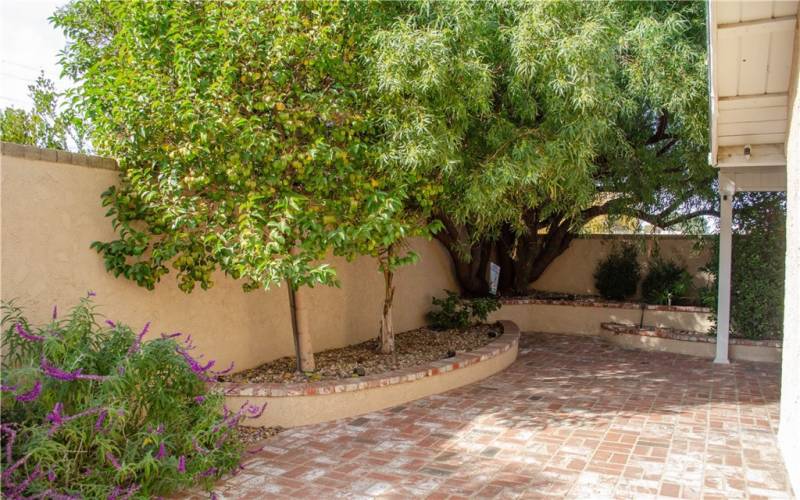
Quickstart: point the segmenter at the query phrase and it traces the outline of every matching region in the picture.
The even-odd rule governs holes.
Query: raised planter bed
[[[500,321],[504,333],[482,348],[447,359],[422,365],[375,375],[339,380],[287,384],[275,383],[220,383],[229,407],[239,407],[246,401],[259,406],[267,402],[266,409],[260,418],[248,420],[247,425],[293,427],[349,417],[389,407],[456,388],[481,380],[506,368],[517,358],[519,329],[512,321]]]
[[[602,334],[601,323],[612,322],[632,326],[642,324],[654,325],[660,328],[669,328],[694,331],[706,331],[711,327],[710,310],[704,307],[688,306],[643,305],[639,303],[623,302],[610,302],[581,298],[573,300],[519,297],[521,298],[501,298],[502,308],[493,315],[492,319],[503,317],[513,321],[524,331],[539,331],[557,333],[598,335]]]
[[[716,346],[716,337],[698,332],[668,328],[660,328],[652,326],[639,327],[610,322],[601,323],[602,335],[610,341],[623,347],[685,354],[710,358],[714,358]],[[778,340],[755,340],[735,338],[729,338],[729,354],[731,359],[738,360],[781,363],[782,342]]]

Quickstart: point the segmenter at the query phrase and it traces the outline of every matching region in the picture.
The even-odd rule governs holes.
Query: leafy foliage
[[[456,292],[445,290],[446,298],[432,298],[433,305],[440,309],[430,311],[427,316],[431,327],[439,330],[454,329],[464,329],[476,322],[485,322],[490,313],[500,308],[500,303],[495,297],[486,297],[469,299],[463,298]]]
[[[599,262],[594,273],[595,286],[602,297],[611,300],[623,300],[635,295],[640,278],[641,272],[640,265],[638,261],[638,250],[633,244],[621,244],[613,249],[609,255]]]
[[[212,287],[215,269],[246,282],[246,289],[263,288],[287,280],[294,286],[336,283],[334,270],[320,261],[330,250],[349,257],[356,253],[376,254],[398,239],[426,228],[401,217],[407,184],[400,179],[394,185],[383,182],[370,167],[374,159],[372,113],[362,89],[365,71],[361,50],[366,31],[375,23],[361,4],[330,2],[101,2],[75,0],[56,13],[53,20],[71,40],[62,61],[67,72],[83,82],[73,95],[77,106],[92,121],[91,137],[98,150],[120,159],[122,183],[103,194],[119,238],[94,244],[110,271],[151,289],[173,267],[183,290]]]
[[[692,277],[684,266],[672,261],[657,258],[650,263],[647,273],[641,285],[643,300],[649,304],[679,305],[686,301],[692,288]]]
[[[257,414],[259,409],[247,406],[235,412],[223,411],[223,394],[208,391],[206,384],[217,372],[210,371],[213,363],[201,364],[190,355],[191,340],[180,338],[180,334],[164,335],[156,340],[142,341],[149,324],[138,334],[125,325],[107,321],[101,324],[89,298],[82,300],[65,318],[58,318],[54,308],[52,322],[35,328],[26,321],[20,308],[4,303],[2,325],[3,351],[2,391],[2,491],[5,498],[20,498],[38,495],[49,498],[148,498],[200,483],[210,486],[215,478],[237,466],[242,448],[235,427],[244,417]]]
[[[786,246],[786,193],[736,193],[734,200],[734,228],[732,252],[731,297],[730,327],[732,335],[751,339],[782,338],[783,332],[785,264]],[[717,308],[717,296],[719,241],[717,237],[714,241],[714,256],[707,269],[713,277],[713,284],[702,294],[705,304],[712,309],[712,317],[716,320]]]
[[[706,163],[706,85],[704,4],[695,2],[550,1],[532,2],[483,2],[410,2],[394,23],[373,34],[372,85],[385,135],[380,160],[398,171],[409,171],[436,184],[436,215],[445,225],[437,236],[453,255],[460,284],[469,294],[487,294],[486,269],[495,254],[501,267],[500,290],[522,293],[566,247],[577,229],[597,215],[619,214],[642,218],[664,227],[713,211],[713,170]]]
[[[5,107],[0,114],[0,140],[7,142],[37,146],[37,147],[64,150],[73,149],[82,152],[86,149],[85,131],[81,120],[68,110],[61,110],[60,96],[56,91],[53,82],[41,74],[36,80],[35,84],[28,86],[30,96],[34,104],[33,108],[28,111],[12,107]]]

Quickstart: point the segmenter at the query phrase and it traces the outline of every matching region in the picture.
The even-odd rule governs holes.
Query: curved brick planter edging
[[[601,324],[604,337],[616,344],[625,347],[671,352],[711,358],[715,357],[716,337],[692,331],[661,328],[632,326],[611,322]],[[781,363],[782,340],[757,340],[734,338],[729,338],[729,356],[735,360],[769,362]]]
[[[503,334],[482,348],[458,355],[453,358],[384,373],[349,379],[291,384],[267,383],[221,383],[217,385],[223,389],[228,407],[237,407],[246,401],[259,406],[266,402],[266,409],[260,418],[246,421],[247,425],[293,427],[349,417],[393,406],[476,382],[503,370],[517,358],[520,331],[517,325],[510,321],[499,321],[503,328]]]
[[[499,301],[504,305],[522,305],[526,304],[555,305],[620,309],[635,309],[639,310],[643,308],[649,311],[678,312],[711,313],[710,308],[695,306],[678,306],[656,305],[647,304],[643,306],[641,303],[629,302],[609,302],[600,300],[580,299],[571,300],[563,299],[510,298],[503,298]]]

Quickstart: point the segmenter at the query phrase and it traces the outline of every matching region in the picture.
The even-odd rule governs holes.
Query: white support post
[[[715,363],[726,364],[730,362],[728,354],[729,348],[731,271],[732,239],[732,200],[735,190],[735,186],[732,180],[721,174],[719,178],[720,192],[720,225],[718,289],[716,352]]]

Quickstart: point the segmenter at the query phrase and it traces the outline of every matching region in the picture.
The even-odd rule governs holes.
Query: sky
[[[25,108],[30,108],[32,103],[28,95],[28,85],[32,84],[41,71],[55,83],[57,90],[62,91],[69,87],[71,80],[59,78],[61,71],[57,61],[59,52],[65,45],[65,37],[49,23],[48,18],[59,6],[65,4],[67,0],[0,0],[0,108],[10,106]]]

